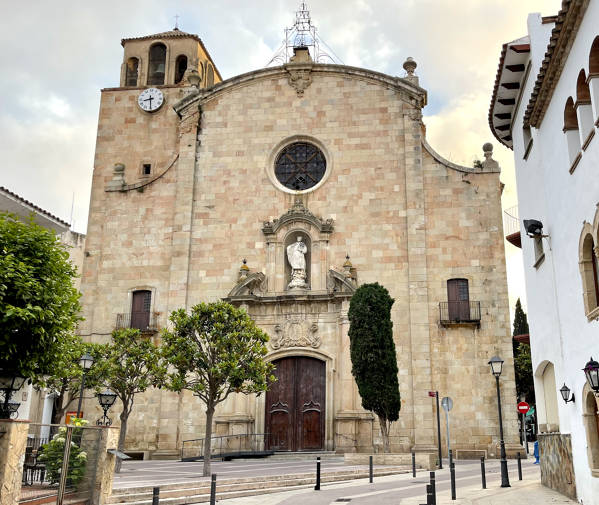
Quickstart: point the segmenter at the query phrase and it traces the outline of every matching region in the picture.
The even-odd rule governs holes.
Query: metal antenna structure
[[[285,38],[273,57],[266,66],[278,65],[282,65],[289,62],[294,53],[294,48],[303,47],[307,47],[313,59],[316,63],[326,63],[343,64],[328,45],[317,35],[317,29],[311,20],[310,12],[305,2],[301,2],[298,10],[295,14],[295,20],[293,26],[284,29]],[[325,46],[330,52],[330,54],[323,49]]]

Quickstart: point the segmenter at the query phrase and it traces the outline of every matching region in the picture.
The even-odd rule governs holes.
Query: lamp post
[[[116,401],[117,395],[109,389],[108,389],[103,392],[97,394],[98,400],[100,405],[104,412],[103,417],[97,420],[96,424],[99,426],[109,426],[112,424],[112,420],[107,417],[107,412]]]
[[[77,412],[77,417],[80,417],[81,411],[83,396],[85,381],[87,373],[93,364],[94,360],[92,356],[88,353],[86,353],[79,359],[79,364],[83,371],[81,382]]]
[[[589,386],[592,390],[596,396],[599,396],[599,363],[591,357],[590,361],[585,365],[584,372]]]
[[[495,355],[488,363],[491,367],[492,374],[494,375],[496,382],[496,386],[498,405],[499,424],[500,434],[500,453],[501,483],[501,487],[510,487],[507,465],[503,429],[502,414],[501,399],[499,383],[499,378],[502,372],[502,368],[504,361],[499,357]]]
[[[3,393],[3,401],[0,405],[0,418],[10,418],[18,409],[21,403],[11,401],[12,394],[20,389],[24,384],[27,378],[16,375],[5,375],[4,370],[0,369],[0,389]]]

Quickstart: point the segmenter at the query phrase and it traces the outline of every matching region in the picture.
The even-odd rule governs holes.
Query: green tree
[[[160,350],[149,338],[143,337],[137,329],[122,329],[113,331],[111,343],[99,345],[94,349],[94,364],[88,375],[95,384],[109,388],[115,393],[122,403],[122,410],[120,416],[120,428],[118,444],[118,449],[123,452],[126,436],[128,419],[133,409],[135,396],[153,386],[159,387],[163,382],[166,371],[160,358]],[[118,459],[116,471],[120,470],[120,459]]]
[[[200,398],[206,407],[206,426],[204,444],[203,476],[210,476],[210,464],[212,424],[215,407],[226,399],[232,392],[247,394],[255,393],[259,394],[267,389],[269,382],[275,380],[272,375],[273,365],[264,360],[267,350],[268,335],[257,327],[244,310],[236,308],[225,302],[201,303],[192,307],[189,314],[183,309],[175,310],[169,318],[173,325],[173,331],[163,330],[163,349],[165,360],[174,370],[169,376],[167,387],[178,392],[187,389]]]
[[[24,223],[12,214],[0,213],[0,368],[6,374],[18,374],[28,377],[48,371],[56,357],[54,344],[60,337],[74,332],[80,312],[79,295],[72,282],[77,275],[76,269],[69,260],[68,251],[55,234],[35,224],[32,218]]]
[[[534,404],[535,400],[534,384],[532,368],[530,345],[524,343],[520,343],[513,338],[514,363],[516,388],[518,397],[524,396],[529,403]],[[519,297],[516,303],[513,326],[513,336],[529,334],[529,328],[526,313],[523,311]]]
[[[96,345],[89,343],[84,343],[79,336],[67,334],[60,336],[54,344],[51,353],[55,357],[45,374],[34,374],[32,378],[34,386],[39,389],[44,388],[53,395],[53,401],[54,405],[52,419],[52,424],[59,424],[63,422],[66,411],[79,399],[83,371],[79,363],[80,357],[86,353],[94,354]],[[85,384],[85,389],[94,389],[98,386],[94,373],[86,375]]]
[[[390,296],[387,289],[377,283],[361,285],[352,296],[348,313],[350,324],[349,334],[350,340],[350,352],[352,364],[352,373],[358,386],[363,408],[374,412],[378,417],[384,444],[384,451],[389,452],[389,434],[391,423],[398,420],[401,403],[398,381],[398,368],[390,313],[394,300]]]

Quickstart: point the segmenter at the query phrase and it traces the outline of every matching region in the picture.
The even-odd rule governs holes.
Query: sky
[[[284,38],[284,28],[292,25],[299,0],[186,0],[173,1],[141,0],[89,2],[33,0],[17,3],[1,0],[3,18],[0,40],[4,62],[0,82],[0,184],[72,224],[74,231],[86,231],[100,93],[101,88],[118,86],[122,56],[121,38],[151,34],[173,29],[177,15],[180,30],[200,35],[224,79],[267,65]],[[428,104],[423,111],[428,141],[435,150],[453,162],[471,166],[473,159],[483,159],[482,144],[490,140],[495,147],[494,157],[502,167],[501,181],[506,185],[502,199],[503,209],[517,205],[512,151],[500,145],[490,132],[487,116],[502,44],[527,34],[526,19],[531,11],[553,16],[560,8],[561,0],[322,0],[306,2],[320,37],[345,64],[399,76],[406,75],[401,65],[409,55],[416,60],[420,85],[428,91]],[[505,243],[511,310],[519,296],[526,306],[520,250]]]

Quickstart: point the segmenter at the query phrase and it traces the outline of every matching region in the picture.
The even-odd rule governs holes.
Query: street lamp
[[[97,420],[96,424],[99,426],[109,426],[112,424],[112,420],[107,417],[107,412],[116,401],[117,395],[109,389],[97,394],[98,400],[102,409],[103,409],[104,413],[103,417]]]
[[[81,411],[83,396],[85,380],[87,373],[93,364],[95,359],[89,353],[85,353],[79,360],[79,364],[83,371],[81,382],[77,412],[77,417],[80,417]]]
[[[593,391],[595,395],[599,396],[599,363],[591,357],[590,361],[586,364],[583,370],[585,374],[587,382],[589,386]]]
[[[502,372],[502,367],[504,362],[499,356],[495,356],[487,363],[491,366],[491,370],[496,380],[496,385],[498,405],[499,424],[500,432],[500,451],[501,483],[501,487],[510,487],[507,465],[503,429],[502,415],[501,400],[499,382],[499,378]]]
[[[3,393],[3,402],[0,406],[0,418],[10,418],[18,409],[21,404],[10,400],[13,393],[21,389],[27,379],[18,375],[6,375],[4,370],[0,368],[0,389]]]
[[[560,392],[562,397],[565,402],[566,403],[575,401],[575,397],[573,392],[571,396],[570,395],[571,390],[564,384],[561,389],[560,387]]]

